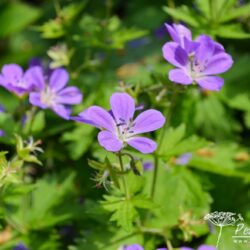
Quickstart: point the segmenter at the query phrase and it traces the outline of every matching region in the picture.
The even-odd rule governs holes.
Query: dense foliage
[[[0,62],[1,66],[0,85],[0,249],[5,250],[103,250],[153,250],[157,249],[240,250],[250,249],[250,241],[235,243],[232,238],[236,225],[243,222],[246,229],[250,219],[250,158],[249,154],[250,104],[250,52],[249,48],[250,30],[250,1],[227,0],[157,1],[143,0],[130,1],[114,0],[61,0],[12,1],[2,0],[0,4]]]

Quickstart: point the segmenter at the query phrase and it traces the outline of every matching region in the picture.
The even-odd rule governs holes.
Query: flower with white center
[[[92,106],[86,110],[79,114],[79,116],[72,119],[85,123],[90,124],[102,130],[98,135],[98,140],[101,146],[103,146],[107,151],[117,152],[124,148],[127,144],[145,154],[147,153],[151,153],[156,150],[157,144],[153,140],[143,137],[137,136],[140,134],[156,130],[162,127],[165,122],[165,117],[159,111],[152,109],[143,112],[134,119],[133,118],[136,108],[135,103],[132,97],[125,93],[114,93],[110,99],[111,111],[109,112],[98,106]]]
[[[68,74],[66,70],[61,68],[56,69],[48,76],[44,75],[42,67],[38,66],[35,66],[30,69],[29,75],[32,82],[36,87],[36,90],[30,93],[29,100],[32,105],[37,106],[43,109],[47,109],[47,108],[51,109],[60,116],[65,119],[69,119],[71,111],[69,105],[79,104],[82,100],[82,95],[77,87],[72,86],[68,87],[65,87],[67,83],[69,78]]]

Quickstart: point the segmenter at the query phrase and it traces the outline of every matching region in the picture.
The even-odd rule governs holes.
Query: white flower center
[[[190,62],[188,68],[188,70],[193,79],[203,76],[203,73],[207,66],[207,62],[206,61],[202,62],[199,61],[194,58],[193,55],[190,55],[189,58]]]
[[[132,119],[128,122],[121,118],[119,118],[119,122],[116,124],[117,128],[117,135],[118,137],[122,142],[126,142],[126,140],[133,136],[134,132],[133,130],[135,126],[135,124],[132,120]]]
[[[46,86],[42,92],[41,93],[41,102],[45,104],[50,107],[54,105],[52,104],[55,104],[56,94],[52,89],[47,86]]]

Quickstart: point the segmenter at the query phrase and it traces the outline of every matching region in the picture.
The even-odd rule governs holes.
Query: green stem
[[[154,169],[153,176],[153,180],[152,184],[150,197],[153,199],[154,197],[156,186],[157,177],[158,173],[158,156],[156,155],[154,155]]]
[[[151,234],[153,235],[164,236],[163,232],[161,232],[163,231],[157,228],[153,228],[141,227],[139,228],[140,232],[145,233]]]
[[[126,200],[128,200],[130,198],[128,186],[127,182],[126,177],[123,173],[122,175],[122,181],[124,189]],[[122,153],[120,152],[119,151],[117,155],[118,155],[119,162],[121,169],[122,172],[126,172],[125,171],[122,159]]]
[[[173,250],[174,249],[170,241],[166,239],[166,243],[167,247],[168,250]]]
[[[161,131],[161,133],[159,137],[158,146],[158,152],[159,152],[163,142],[168,125],[169,126],[172,113],[175,103],[177,94],[177,92],[178,91],[174,90],[170,102],[170,106],[165,115],[165,116],[167,120],[164,125]],[[154,196],[156,187],[158,171],[159,160],[157,152],[155,155],[154,153],[154,168],[152,185],[151,190],[151,197],[153,200]]]
[[[31,110],[29,111],[27,119],[27,124],[28,126],[25,130],[25,134],[28,135],[29,135],[32,129],[33,124],[35,116],[37,109],[37,108],[33,106]]]

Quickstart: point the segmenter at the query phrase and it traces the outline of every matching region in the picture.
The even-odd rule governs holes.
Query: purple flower
[[[165,33],[166,28],[165,25],[161,25],[161,26],[155,29],[154,32],[154,36],[158,39],[163,39],[161,38],[165,37],[166,31]]]
[[[144,250],[144,248],[138,244],[134,244],[130,245],[124,246],[123,250]]]
[[[43,68],[38,66],[33,66],[30,70],[29,74],[30,80],[36,86],[36,90],[30,93],[29,100],[32,105],[37,106],[43,109],[47,109],[47,108],[51,109],[58,115],[65,119],[69,119],[71,111],[69,105],[79,104],[82,100],[82,95],[77,87],[72,86],[68,87],[65,87],[68,81],[69,76],[66,70],[59,68],[54,70],[49,77],[43,74]]]
[[[212,246],[204,245],[200,245],[197,250],[216,250],[216,248]],[[193,250],[195,249],[188,247],[184,246],[179,248],[181,250]],[[169,250],[166,248],[159,248],[156,250]]]
[[[5,134],[4,130],[0,129],[0,137],[3,137]]]
[[[145,161],[147,162],[143,162],[143,167],[144,171],[148,171],[153,169],[154,168],[154,164],[150,161]]]
[[[0,106],[0,113],[2,113],[6,110],[5,109],[1,104]],[[4,130],[0,129],[0,137],[4,136],[5,134]]]
[[[213,40],[208,36],[202,35],[197,38],[195,42],[191,40],[190,33],[185,29],[181,31],[169,26],[168,30],[174,41],[166,43],[163,47],[163,57],[170,63],[178,68],[170,70],[169,75],[170,80],[176,83],[187,85],[191,84],[195,81],[202,88],[210,90],[219,91],[224,83],[224,79],[215,75],[226,72],[233,65],[233,61],[230,55],[225,52],[223,46]]]
[[[176,164],[179,165],[184,165],[189,164],[187,163],[191,160],[192,156],[192,153],[185,153],[181,155],[176,159]]]
[[[0,103],[0,112],[4,112],[5,110],[4,105],[3,107]]]
[[[36,57],[35,57],[31,58],[31,60],[29,62],[29,67],[40,66],[42,67],[43,66],[42,63],[41,59]]]
[[[185,43],[184,38],[188,39],[190,42],[192,39],[192,34],[190,30],[183,25],[181,24],[173,24],[172,26],[168,24],[165,24],[165,25],[170,36],[174,42],[178,44],[183,48],[185,48]]]
[[[145,154],[147,153],[151,153],[156,150],[157,144],[153,140],[143,137],[137,136],[140,134],[156,130],[162,127],[165,122],[165,118],[159,111],[152,109],[145,111],[140,114],[133,120],[135,109],[135,103],[132,97],[125,93],[115,93],[110,97],[111,113],[98,106],[92,106],[80,114],[78,118],[72,118],[74,119],[97,127],[102,130],[98,135],[98,140],[101,146],[102,146],[107,150],[113,152],[117,152],[127,145],[127,144]]]
[[[28,250],[28,249],[24,244],[20,243],[16,245],[13,249],[14,250]]]
[[[29,72],[30,68],[24,73],[22,68],[19,65],[15,64],[8,64],[3,66],[2,71],[0,75],[0,86],[2,86],[8,90],[8,91],[13,92],[19,96],[23,96],[25,94],[30,92],[34,87],[34,86],[31,81],[30,83]]]
[[[197,250],[216,250],[216,247],[207,245],[200,245]]]

